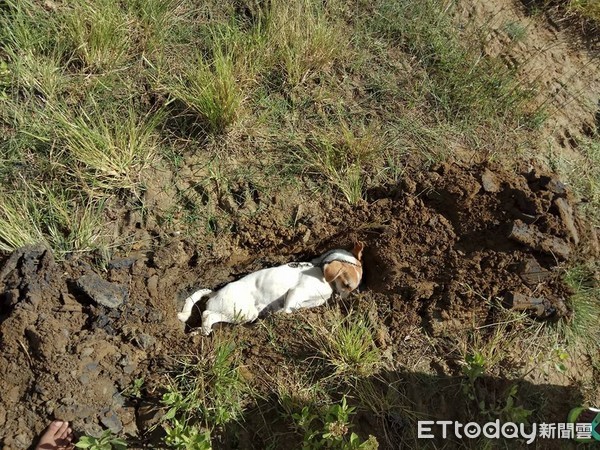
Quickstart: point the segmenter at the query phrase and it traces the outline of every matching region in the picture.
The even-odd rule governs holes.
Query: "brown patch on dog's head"
[[[362,253],[364,248],[364,244],[362,242],[358,241],[354,244],[354,246],[351,253],[353,254],[358,261],[362,261]]]

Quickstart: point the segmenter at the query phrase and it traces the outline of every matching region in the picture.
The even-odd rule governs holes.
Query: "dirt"
[[[205,337],[188,335],[175,316],[184,298],[197,287],[216,287],[252,270],[292,260],[304,260],[333,247],[349,247],[354,240],[363,240],[365,274],[360,294],[352,298],[357,308],[369,311],[378,327],[377,340],[397,371],[406,370],[406,356],[418,349],[411,335],[442,336],[494,322],[506,291],[543,299],[551,305],[565,301],[569,293],[560,280],[562,262],[549,252],[508,239],[514,221],[527,221],[541,233],[561,240],[575,252],[570,226],[576,226],[581,237],[588,231],[577,221],[567,225],[554,205],[556,197],[572,204],[569,192],[556,193],[548,188],[550,178],[534,172],[515,175],[493,165],[466,167],[448,164],[406,175],[399,185],[382,186],[368,193],[368,201],[356,206],[326,199],[308,201],[300,211],[273,201],[261,214],[236,217],[236,232],[219,238],[220,246],[201,248],[192,241],[170,236],[157,237],[154,249],[138,256],[112,260],[103,271],[82,257],[56,263],[50,251],[39,247],[23,248],[5,260],[0,276],[0,347],[0,376],[4,383],[0,406],[0,440],[6,449],[27,448],[52,416],[71,421],[76,432],[95,435],[104,427],[143,441],[146,432],[143,405],[126,398],[122,393],[138,378],[159,380],[168,365],[166,357],[192,353]],[[239,327],[244,343],[244,366],[250,380],[279,367],[287,356],[270,348],[264,327],[254,324],[241,327],[223,325],[223,334]],[[290,317],[275,316],[268,319],[278,333],[279,341],[296,347],[294,354],[300,359],[315,353],[298,339],[298,328],[288,326]],[[518,269],[533,259],[544,276],[537,283],[525,282]],[[436,372],[449,377],[461,371],[451,356],[437,360]],[[295,226],[280,228],[271,217],[295,215]],[[297,312],[295,318],[321,314],[318,310]],[[494,178],[494,189],[484,188]]]

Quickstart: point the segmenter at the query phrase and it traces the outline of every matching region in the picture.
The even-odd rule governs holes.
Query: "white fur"
[[[333,294],[332,286],[324,279],[322,266],[336,259],[352,266],[360,263],[352,254],[343,250],[334,250],[308,263],[293,263],[260,270],[228,284],[216,292],[206,289],[199,290],[187,298],[182,312],[178,314],[179,321],[188,321],[195,303],[205,296],[209,296],[205,310],[202,315],[202,332],[206,335],[210,334],[213,324],[219,322],[240,323],[254,321],[266,307],[273,311],[283,310],[286,314],[302,308],[316,307],[324,304]],[[352,273],[359,279],[360,273],[354,269]],[[361,281],[357,278],[356,285]]]

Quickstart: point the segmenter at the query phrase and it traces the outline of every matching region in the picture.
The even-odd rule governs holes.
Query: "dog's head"
[[[323,255],[321,262],[325,279],[329,283],[333,283],[335,290],[339,293],[342,298],[346,298],[349,294],[359,286],[363,272],[361,259],[364,246],[361,242],[356,242],[351,253],[344,250],[334,250]]]

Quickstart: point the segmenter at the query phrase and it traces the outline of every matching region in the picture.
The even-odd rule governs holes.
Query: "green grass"
[[[572,317],[570,322],[564,329],[566,336],[567,342],[575,348],[581,347],[593,353],[597,349],[597,345],[600,340],[600,317],[598,314],[598,308],[600,308],[600,288],[598,276],[600,267],[597,262],[591,262],[570,268],[565,275],[565,281],[572,290],[573,294],[569,300],[570,308],[572,311]]]
[[[310,323],[311,329],[310,343],[320,354],[326,365],[332,369],[334,377],[349,378],[347,379],[372,376],[382,367],[382,356],[380,350],[375,344],[373,338],[374,329],[372,323],[361,313],[352,311],[345,315],[336,309],[329,312],[316,322]]]
[[[233,421],[241,420],[242,416],[244,398],[248,392],[247,386],[240,374],[239,367],[239,352],[232,341],[216,342],[212,347],[203,352],[201,357],[180,359],[174,372],[169,378],[167,392],[163,395],[162,403],[168,409],[162,419],[163,425],[167,430],[177,428],[180,424],[199,427],[208,431]]]
[[[421,2],[405,2],[383,1],[378,3],[377,11],[370,25],[375,32],[392,41],[414,57],[425,72],[421,83],[431,106],[449,120],[466,124],[470,127],[526,124],[532,111],[527,111],[532,96],[531,87],[520,82],[515,73],[509,69],[500,61],[482,54],[480,47],[482,40],[473,30],[468,30],[466,38],[457,34],[452,16],[453,2],[439,0],[425,0]]]

